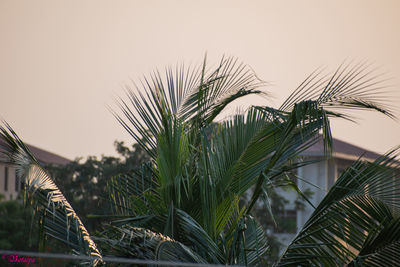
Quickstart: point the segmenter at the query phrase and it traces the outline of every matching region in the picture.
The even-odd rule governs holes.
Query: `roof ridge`
[[[26,144],[29,149],[37,159],[40,162],[45,164],[64,165],[68,164],[68,163],[72,162],[71,160],[67,158],[54,153],[43,149],[33,145],[26,143]],[[0,145],[3,143],[4,145],[4,140],[0,139]],[[0,153],[5,151],[4,150],[4,149],[0,147]],[[1,158],[1,153],[0,155],[0,160]]]

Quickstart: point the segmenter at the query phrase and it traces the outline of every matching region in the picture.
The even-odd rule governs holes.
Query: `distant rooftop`
[[[47,164],[61,165],[65,165],[71,162],[72,161],[68,159],[58,155],[44,150],[39,148],[32,145],[27,144],[28,147],[32,153],[40,163]],[[4,150],[1,145],[4,145],[4,141],[0,139],[0,161],[4,161],[6,159],[4,153],[3,155]]]
[[[347,159],[351,160],[355,160],[362,156],[365,160],[373,161],[382,155],[351,144],[337,139],[333,138],[333,148],[332,146],[333,153],[333,157]],[[315,144],[302,153],[302,155],[307,156],[324,156],[324,149],[322,136],[319,141]]]
[[[365,160],[373,161],[382,155],[362,148],[340,140],[333,138],[333,157],[352,160],[355,160],[362,156]],[[46,164],[65,165],[72,161],[71,160],[31,145],[27,145],[36,158],[42,163]],[[307,156],[312,156],[319,157],[324,156],[324,149],[322,137],[318,142],[306,150],[300,155]],[[0,139],[0,157],[0,161],[4,161],[5,159],[1,152],[5,152],[1,147],[1,145],[5,143]]]

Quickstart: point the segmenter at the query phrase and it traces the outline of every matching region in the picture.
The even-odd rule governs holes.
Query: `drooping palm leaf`
[[[397,169],[399,164],[395,159],[399,151],[394,151],[371,163],[358,160],[341,175],[338,180],[315,210],[311,216],[284,253],[278,266],[310,264],[338,265],[349,264],[360,252],[360,257],[370,249],[373,242],[380,233],[384,233],[386,225],[393,220],[397,220],[400,208],[400,177]],[[395,243],[399,240],[391,240]]]
[[[88,232],[78,216],[70,204],[55,184],[49,175],[36,159],[29,149],[20,139],[10,126],[6,122],[4,127],[0,125],[0,137],[5,143],[4,148],[8,156],[11,163],[15,165],[18,177],[20,177],[30,192],[36,193],[36,199],[41,207],[45,209],[45,230],[47,234],[56,238],[62,241],[68,245],[78,253],[93,256],[92,264],[95,265],[101,261],[102,257],[100,253]]]
[[[338,110],[343,117],[349,118],[343,111],[347,109],[364,109],[369,110],[374,109],[390,117],[394,117],[389,104],[390,100],[387,93],[387,85],[385,86],[387,80],[383,74],[374,74],[377,70],[373,68],[365,62],[360,62],[355,64],[349,63],[344,63],[331,75],[321,75],[322,71],[318,70],[312,73],[284,102],[281,106],[279,110],[289,110],[297,103],[307,100],[313,100],[317,101],[319,105],[327,110]]]
[[[96,241],[100,243],[106,251],[112,251],[113,255],[124,257],[153,260],[159,260],[173,262],[207,263],[207,262],[189,248],[181,243],[174,240],[169,237],[156,232],[151,231],[147,229],[126,225],[117,227],[113,226],[108,226],[106,230],[102,233],[100,237],[96,237]]]
[[[104,232],[98,237],[96,237],[96,241],[100,243],[105,251],[113,251],[113,254],[117,256],[130,257],[142,259],[149,259],[154,260],[157,252],[157,248],[162,242],[169,241],[173,241],[171,238],[151,231],[146,229],[125,225],[121,227],[108,226]]]
[[[183,211],[175,208],[172,208],[173,217],[169,215],[157,215],[153,214],[149,215],[126,218],[112,222],[112,227],[103,232],[102,237],[112,239],[110,240],[119,239],[116,237],[110,236],[109,233],[115,233],[115,229],[127,227],[133,227],[142,229],[146,229],[154,234],[161,233],[165,231],[169,232],[169,236],[162,234],[164,236],[174,240],[175,242],[185,246],[195,254],[211,263],[223,263],[225,258],[219,247],[196,221]],[[137,247],[135,249],[143,251],[152,250],[148,253],[154,253],[156,246],[147,247],[147,245],[138,242],[130,244]],[[173,229],[171,233],[166,224],[170,219],[171,221]],[[106,243],[109,241],[101,239]]]

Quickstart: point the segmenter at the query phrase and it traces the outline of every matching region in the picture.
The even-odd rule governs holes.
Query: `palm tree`
[[[371,76],[370,68],[366,64],[343,65],[332,75],[322,76],[319,70],[310,75],[278,109],[265,106],[255,106],[218,123],[217,118],[230,103],[245,96],[266,94],[260,89],[264,84],[249,67],[232,58],[223,58],[215,69],[208,69],[206,61],[198,68],[183,67],[166,70],[164,77],[158,71],[144,79],[139,87],[127,90],[127,100],[119,99],[121,113],[113,112],[115,117],[152,159],[133,172],[110,179],[109,194],[113,209],[108,226],[96,238],[89,235],[78,217],[51,179],[11,128],[7,125],[1,128],[1,136],[7,141],[10,159],[16,164],[28,187],[28,192],[34,192],[44,212],[44,232],[65,242],[77,253],[93,256],[93,266],[103,261],[96,244],[102,248],[103,253],[120,256],[173,261],[241,265],[264,265],[263,259],[268,249],[268,241],[262,228],[252,214],[254,204],[262,199],[265,203],[265,211],[272,216],[268,193],[269,187],[290,186],[302,196],[302,192],[290,178],[291,173],[299,167],[313,162],[300,161],[299,154],[317,142],[322,134],[327,155],[331,153],[332,141],[329,118],[352,119],[350,110],[374,110],[393,118],[389,108],[382,101],[384,93],[380,76]],[[356,265],[360,263],[371,265],[385,263],[400,252],[400,224],[397,217],[400,201],[400,180],[395,170],[397,149],[372,163],[358,161],[344,172],[282,256],[277,265]],[[248,192],[252,192],[246,204],[241,200]]]

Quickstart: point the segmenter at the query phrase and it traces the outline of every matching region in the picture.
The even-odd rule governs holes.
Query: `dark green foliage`
[[[4,250],[20,250],[27,251],[31,250],[36,251],[38,248],[38,222],[33,219],[32,209],[23,205],[21,200],[17,201],[0,201],[0,248]]]
[[[48,166],[47,168],[61,190],[74,208],[86,226],[90,233],[100,228],[102,219],[98,217],[89,218],[89,215],[101,215],[110,214],[110,210],[109,199],[107,193],[107,185],[112,177],[122,174],[128,173],[139,167],[141,163],[145,162],[149,159],[142,149],[136,144],[129,148],[122,142],[115,141],[114,144],[119,157],[103,156],[99,159],[94,156],[90,156],[85,159],[79,158],[65,166]]]

